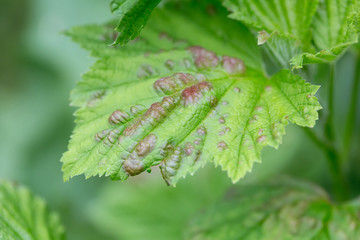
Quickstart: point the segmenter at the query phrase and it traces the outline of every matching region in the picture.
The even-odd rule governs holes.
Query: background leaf
[[[347,47],[358,42],[358,36],[360,29],[360,0],[348,0],[344,1],[340,0],[324,0],[320,2],[318,10],[313,20],[313,38],[317,52],[304,53],[294,57],[291,62],[294,68],[300,68],[305,64],[309,64],[329,62],[335,60],[338,56],[342,54]]]
[[[273,0],[269,1],[261,0],[225,0],[224,4],[231,13],[229,16],[246,24],[259,32],[259,38],[262,38],[265,30],[269,36],[260,43],[265,45],[266,52],[275,58],[271,59],[281,63],[280,67],[289,67],[289,63],[295,68],[301,68],[306,64],[312,64],[328,62],[335,60],[348,46],[357,43],[360,29],[359,24],[359,18],[360,6],[358,0],[350,0],[344,1],[340,0],[302,1],[298,0],[290,1],[282,0],[278,1]]]
[[[16,239],[23,239],[36,240],[40,239],[49,240],[65,239],[64,229],[60,223],[58,217],[55,213],[49,212],[43,200],[38,197],[32,195],[29,190],[21,186],[16,186],[12,183],[1,180],[0,183],[0,239],[5,239],[9,240]]]
[[[270,33],[275,32],[285,35],[291,36],[305,43],[306,43],[310,40],[311,32],[307,31],[309,29],[318,4],[318,0],[290,0],[292,1],[283,0],[224,0],[224,5],[231,13],[229,17],[243,22],[259,31],[264,30]]]
[[[360,233],[359,215],[360,211],[358,200],[342,205],[334,205],[320,188],[310,184],[289,179],[283,179],[282,181],[237,187],[230,191],[223,201],[201,213],[189,224],[187,239],[258,239],[332,239],[356,239]]]

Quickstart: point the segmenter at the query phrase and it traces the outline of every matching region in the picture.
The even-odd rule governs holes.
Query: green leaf
[[[192,174],[209,161],[221,166],[234,182],[238,180],[251,170],[253,163],[260,160],[260,150],[267,145],[277,147],[281,141],[285,126],[290,121],[299,125],[312,127],[315,123],[320,106],[314,94],[319,87],[313,86],[288,71],[282,71],[269,79],[260,72],[259,56],[251,34],[241,25],[222,17],[223,9],[216,7],[210,13],[212,18],[208,19],[196,10],[196,5],[186,13],[193,14],[191,19],[178,13],[181,9],[154,12],[153,16],[137,42],[130,43],[124,49],[108,48],[91,69],[77,85],[72,95],[73,104],[80,107],[76,114],[76,127],[67,151],[62,158],[65,181],[76,175],[83,174],[87,177],[103,175],[122,180],[145,171],[150,171],[151,167],[159,165],[164,179],[168,184],[175,185],[177,181],[188,173]],[[67,33],[99,57],[106,43],[98,37],[108,33],[108,27],[88,26],[83,28],[77,28]],[[225,47],[223,42],[227,39],[231,39]],[[188,30],[193,34],[182,34]],[[226,26],[220,30],[217,26]]]
[[[296,55],[302,53],[302,49],[303,47],[301,41],[295,38],[274,32],[269,34],[265,31],[260,31],[258,34],[258,45],[260,45],[260,49],[263,50],[263,59],[267,64],[266,69],[269,74],[273,74],[281,69],[287,69],[291,68],[290,60]]]
[[[265,45],[267,55],[273,56],[272,60],[279,62],[281,67],[289,67],[289,61],[293,68],[302,68],[304,64],[309,64],[329,62],[334,60],[350,45],[357,43],[358,39],[360,14],[359,0],[315,0],[294,0],[290,1],[286,0],[224,0],[224,4],[231,13],[229,17],[241,21],[259,32],[258,38],[261,39],[260,43]],[[266,32],[268,36],[264,38]]]
[[[320,2],[318,10],[313,21],[313,38],[317,52],[313,53],[304,53],[296,56],[290,61],[294,68],[301,68],[306,64],[331,62],[344,52],[347,47],[358,42],[358,36],[360,29],[360,0],[325,0]]]
[[[360,215],[359,201],[343,204],[345,205],[334,205],[320,188],[306,183],[292,181],[288,178],[280,182],[264,183],[266,184],[239,187],[229,192],[228,196],[221,202],[208,209],[193,219],[188,226],[187,235],[187,239],[199,240],[204,239],[239,239],[253,240],[281,239],[285,240],[320,239],[358,239],[360,235],[359,213]]]
[[[12,240],[13,239],[46,240],[65,239],[64,229],[59,220],[58,215],[49,211],[46,206],[44,201],[40,198],[35,196],[25,187],[15,185],[12,183],[6,181],[0,180],[0,239]]]
[[[287,35],[305,42],[310,41],[311,33],[309,30],[312,18],[314,15],[318,4],[318,0],[242,0],[224,0],[224,5],[231,13],[229,17],[243,22],[249,26],[259,31],[264,30],[270,33],[275,32],[285,35]]]
[[[116,15],[120,17],[119,25],[115,28],[119,33],[114,43],[115,44],[125,45],[128,41],[133,40],[138,36],[140,32],[143,28],[148,20],[154,8],[158,5],[161,0],[112,0],[111,5],[111,11]]]
[[[311,33],[310,28],[312,19],[316,11],[318,4],[318,0],[241,0],[223,0],[224,4],[231,13],[228,17],[241,21],[258,32],[258,44],[261,45],[264,52],[266,62],[272,63],[266,68],[272,72],[278,71],[279,68],[291,68],[290,61],[295,55],[302,53],[302,51],[310,48]]]

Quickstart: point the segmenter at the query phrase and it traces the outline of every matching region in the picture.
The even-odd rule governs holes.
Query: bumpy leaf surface
[[[114,14],[119,16],[120,20],[118,25],[116,29],[119,33],[114,43],[115,44],[125,45],[129,41],[135,39],[143,28],[148,20],[153,10],[158,4],[162,0],[113,0],[110,5],[111,6],[111,10]]]
[[[4,181],[0,181],[0,239],[13,240],[23,239],[36,240],[42,239],[43,240],[52,240],[65,239],[64,230],[56,214],[49,212],[43,200],[31,194],[25,187],[17,186],[11,183]]]
[[[314,95],[318,88],[285,70],[270,78],[263,75],[259,55],[252,35],[245,27],[234,21],[224,18],[222,9],[213,5],[205,15],[194,6],[187,8],[186,15],[177,7],[175,11],[168,9],[156,11],[138,40],[120,49],[107,47],[106,36],[111,36],[111,30],[105,26],[88,26],[76,28],[68,32],[71,37],[100,58],[78,84],[72,95],[72,103],[80,108],[76,113],[76,127],[67,151],[62,158],[64,179],[84,173],[86,177],[106,175],[116,179],[124,180],[158,165],[166,182],[173,185],[188,173],[193,173],[210,160],[227,171],[232,180],[236,181],[250,171],[254,162],[260,160],[260,150],[267,145],[277,147],[281,141],[285,125],[290,121],[302,126],[313,126],[317,117],[317,110],[321,108]]]
[[[187,235],[187,239],[199,240],[201,239],[254,240],[264,240],[273,239],[294,240],[327,239],[331,240],[344,239],[359,239],[360,235],[360,222],[359,216],[360,212],[359,201],[352,202],[341,205],[335,205],[331,203],[325,193],[320,189],[307,183],[292,182],[286,179],[280,183],[270,183],[252,186],[244,186],[229,193],[226,199],[203,212],[197,216],[190,222]]]
[[[282,67],[287,67],[289,62],[295,68],[302,68],[304,64],[320,63],[332,61],[343,52],[345,48],[357,42],[360,29],[359,20],[360,8],[359,0],[325,0],[321,1],[315,0],[269,0],[225,0],[224,5],[231,11],[230,17],[241,21],[253,28],[259,31],[259,44],[264,44],[268,47],[267,51],[271,52],[275,60],[279,61]],[[292,44],[293,48],[289,48]]]

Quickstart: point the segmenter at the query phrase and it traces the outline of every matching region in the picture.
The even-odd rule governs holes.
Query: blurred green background
[[[64,184],[62,180],[60,157],[67,147],[68,140],[74,126],[72,113],[76,110],[69,106],[69,94],[75,83],[94,61],[87,53],[60,33],[75,25],[104,22],[110,19],[109,1],[97,0],[58,1],[52,0],[0,0],[0,178],[14,180],[27,186],[35,193],[43,197],[52,209],[59,213],[66,229],[68,239],[182,239],[182,231],[193,214],[222,197],[232,184],[223,171],[210,165],[195,175],[180,182],[176,188],[167,187],[161,178],[160,173],[154,170],[152,174],[143,174],[124,183],[111,181],[104,178],[93,178],[85,181],[83,176],[77,177]],[[278,150],[267,148],[263,151],[263,164],[255,164],[254,170],[235,186],[252,182],[268,180],[285,174],[315,181],[326,189],[331,189],[330,176],[324,153],[312,143],[300,127],[288,126],[284,142]],[[351,50],[341,58],[337,65],[335,102],[336,106],[335,119],[337,137],[343,134],[345,118],[348,108],[355,64]],[[360,142],[359,111],[357,111],[357,126],[355,130],[350,163],[347,169],[354,197],[360,192],[360,175],[356,169],[360,169]],[[308,80],[323,86],[318,95],[324,108],[321,112],[321,116],[326,116],[326,93],[328,73],[328,67],[326,65],[306,69],[311,76]]]

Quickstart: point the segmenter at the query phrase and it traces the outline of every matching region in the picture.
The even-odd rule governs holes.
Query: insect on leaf
[[[100,58],[78,84],[72,95],[73,104],[80,107],[76,114],[76,126],[69,145],[69,150],[62,158],[65,181],[76,175],[83,174],[87,177],[103,175],[122,180],[149,170],[154,166],[159,166],[163,177],[168,184],[174,185],[188,173],[192,174],[209,161],[221,166],[234,182],[238,180],[251,170],[254,162],[260,161],[260,150],[267,145],[278,147],[289,121],[302,126],[312,127],[317,119],[320,106],[314,95],[318,88],[307,83],[302,79],[286,70],[282,71],[270,78],[264,76],[253,36],[244,26],[236,22],[222,17],[223,9],[215,7],[216,13],[210,11],[213,17],[203,25],[194,20],[205,18],[193,7],[189,12],[195,14],[192,19],[182,15],[178,8],[155,11],[152,18],[138,40],[121,49],[108,48],[102,57],[98,49],[105,49],[106,43],[101,36],[108,36],[110,30],[105,26],[86,26],[71,30],[68,34]],[[213,28],[220,24],[227,27],[213,35]],[[182,35],[182,28],[192,30],[192,34]],[[223,46],[224,39],[232,39],[227,46]],[[249,56],[248,49],[254,49]]]

